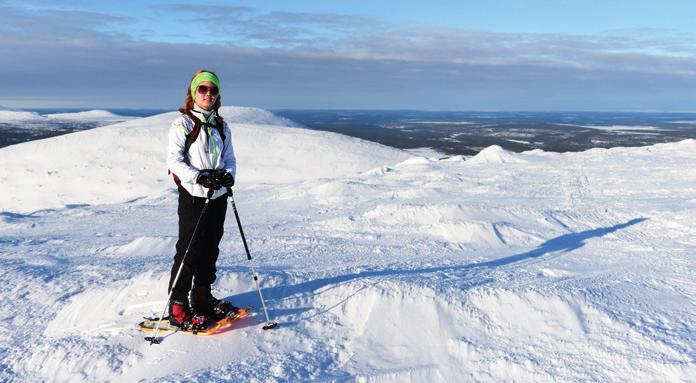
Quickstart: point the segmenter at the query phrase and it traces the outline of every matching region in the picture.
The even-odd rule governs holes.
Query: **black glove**
[[[216,181],[215,175],[213,170],[209,169],[205,169],[200,171],[196,179],[196,183],[206,188],[217,190],[221,188],[220,183]]]
[[[219,184],[225,187],[229,188],[233,186],[235,181],[233,176],[230,173],[223,169],[216,169],[215,172],[215,181]]]

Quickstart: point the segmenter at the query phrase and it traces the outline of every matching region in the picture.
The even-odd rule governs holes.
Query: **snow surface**
[[[556,125],[577,127],[608,131],[658,131],[671,130],[670,128],[658,127],[654,126],[632,125],[582,125],[561,123],[557,123]]]
[[[92,110],[88,111],[71,113],[64,113],[46,114],[45,117],[50,120],[84,121],[123,121],[133,119],[139,117],[129,117],[121,116],[105,110]]]
[[[121,202],[171,191],[172,179],[167,173],[165,161],[168,130],[171,123],[180,113],[171,112],[61,136],[14,145],[0,150],[0,162],[5,164],[0,170],[0,183],[4,186],[0,201],[0,211],[25,213],[80,204],[101,204]],[[222,108],[221,114],[234,123],[232,127],[239,167],[246,169],[237,176],[238,186],[247,186],[280,183],[325,177],[343,176],[410,156],[401,151],[376,144],[331,133],[288,127],[288,120],[257,108]],[[261,124],[248,124],[256,115]]]
[[[232,124],[240,171],[235,197],[272,318],[281,324],[276,330],[262,331],[263,315],[240,320],[232,330],[209,338],[169,333],[160,345],[149,346],[135,326],[140,317],[159,314],[165,301],[167,280],[176,241],[176,194],[164,166],[166,132],[175,112],[0,149],[2,195],[0,199],[0,313],[0,381],[355,381],[359,382],[546,381],[696,381],[696,294],[695,261],[696,172],[689,170],[696,159],[696,140],[638,148],[593,149],[582,153],[557,154],[538,150],[517,154],[492,146],[473,157],[427,158],[344,136],[284,126],[287,121],[253,108],[224,108],[223,114]],[[233,216],[227,218],[214,293],[239,305],[260,306]]]
[[[83,122],[116,122],[136,119],[139,117],[130,117],[118,115],[105,110],[94,110],[71,113],[61,113],[41,115],[35,112],[15,110],[0,107],[0,123],[43,122],[57,121],[66,122],[70,121]]]
[[[26,111],[22,111],[6,110],[0,109],[0,123],[12,123],[34,121],[40,121],[46,118],[37,113],[33,112]]]

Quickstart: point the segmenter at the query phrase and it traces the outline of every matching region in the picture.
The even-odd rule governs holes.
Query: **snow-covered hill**
[[[19,111],[4,109],[0,109],[0,123],[12,123],[32,121],[40,121],[46,118],[35,112],[23,111]]]
[[[25,122],[29,122],[34,123],[55,121],[68,122],[72,121],[79,122],[97,122],[104,123],[125,121],[137,118],[138,117],[128,117],[115,114],[105,110],[93,110],[71,113],[59,113],[42,115],[38,113],[29,111],[17,110],[6,108],[0,106],[0,123],[6,123],[15,124]],[[21,128],[23,126],[17,125]]]
[[[144,315],[157,315],[166,298],[166,284],[176,238],[176,196],[164,167],[166,132],[176,112],[1,149],[0,258],[1,309],[0,379],[32,381],[359,381],[371,382],[504,381],[696,381],[696,296],[695,259],[696,175],[687,164],[696,162],[696,140],[638,148],[620,148],[561,154],[538,151],[516,154],[492,146],[471,159],[456,157],[441,160],[410,156],[401,151],[330,133],[299,129],[267,112],[248,108],[225,108],[222,113],[231,121],[240,168],[235,197],[259,271],[272,318],[281,324],[276,330],[261,331],[259,316],[237,322],[235,329],[209,338],[177,334],[166,336],[161,345],[149,346],[134,324]],[[259,306],[233,217],[227,219],[214,294],[239,304]]]
[[[45,117],[51,120],[82,121],[121,121],[133,119],[133,117],[129,117],[121,116],[105,110],[92,110],[88,111],[71,113],[64,113],[46,114]]]
[[[61,136],[15,145],[0,150],[0,181],[5,187],[0,199],[0,211],[25,213],[48,208],[59,208],[67,205],[123,202],[137,198],[156,195],[172,188],[172,182],[165,164],[166,144],[169,125],[178,115],[178,111]],[[223,107],[220,114],[231,121],[239,167],[245,170],[238,175],[239,187],[268,183],[273,184],[325,177],[339,177],[408,157],[404,152],[376,144],[330,133],[294,128],[294,123],[261,109]]]

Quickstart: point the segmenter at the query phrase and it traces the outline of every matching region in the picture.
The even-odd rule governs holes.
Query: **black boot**
[[[233,305],[229,302],[222,300],[218,300],[215,298],[212,299],[215,301],[213,308],[213,312],[215,316],[222,319],[226,317],[234,319],[246,312],[246,311]]]
[[[211,315],[213,312],[214,302],[209,298],[212,298],[211,289],[210,285],[202,285],[194,283],[193,287],[191,291],[190,297],[192,308],[195,313],[207,315]]]
[[[216,320],[220,320],[226,317],[236,318],[243,310],[233,305],[229,302],[217,299],[212,295],[210,285],[198,285],[194,282],[193,288],[191,292],[191,302],[194,313],[206,315]]]

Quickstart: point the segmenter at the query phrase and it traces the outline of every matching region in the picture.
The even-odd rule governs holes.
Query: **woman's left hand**
[[[216,181],[221,185],[228,188],[234,186],[234,178],[229,172],[222,170],[216,170],[215,175]]]

